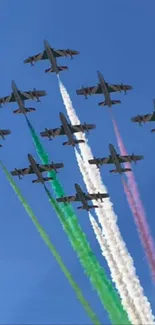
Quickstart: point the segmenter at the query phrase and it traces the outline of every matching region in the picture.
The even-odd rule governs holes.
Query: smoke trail
[[[127,318],[126,312],[123,311],[119,298],[111,283],[107,278],[104,271],[99,264],[97,260],[90,247],[85,235],[82,231],[77,218],[70,204],[61,204],[60,208],[63,212],[58,214],[59,219],[62,225],[64,230],[67,234],[73,248],[76,252],[83,267],[93,286],[96,290],[104,307],[105,307],[113,324],[119,323],[120,324],[128,324],[129,322]],[[49,164],[48,157],[43,148],[36,133],[29,120],[26,118],[37,152],[43,164]],[[51,183],[57,196],[61,196],[63,191],[61,186],[56,178],[55,172],[50,172],[49,174],[50,178],[54,176],[54,179]],[[52,204],[49,193],[47,192],[49,196],[50,201]],[[60,194],[59,189],[62,189]],[[58,206],[57,202],[54,204]]]
[[[98,219],[104,230],[105,235],[109,246],[113,255],[113,257],[119,265],[122,272],[122,276],[124,276],[126,280],[126,285],[130,293],[134,299],[140,312],[146,320],[145,320],[144,324],[149,323],[154,323],[154,315],[153,317],[150,304],[146,298],[143,293],[143,289],[140,284],[140,282],[136,274],[132,259],[121,236],[119,229],[115,221],[116,219],[115,214],[113,210],[112,202],[107,198],[103,204],[99,203],[102,207],[102,208],[101,215],[97,213]],[[79,144],[80,151],[88,170],[90,180],[96,188],[96,190],[99,190],[103,192],[107,192],[107,188],[103,185],[100,174],[96,166],[92,166],[88,164],[88,160],[93,158],[91,150],[87,143],[85,135],[80,133],[76,134],[75,135],[77,139],[82,139],[86,142],[83,144]],[[72,124],[80,124],[80,120],[78,118],[74,109],[70,98],[64,86],[58,76],[58,79],[61,95],[69,117]],[[90,185],[86,183],[87,189]],[[105,217],[102,213],[104,211]]]
[[[14,191],[23,205],[26,211],[27,212],[38,231],[41,237],[55,258],[61,269],[64,274],[75,292],[77,297],[83,306],[87,313],[90,318],[95,325],[101,325],[101,324],[96,315],[91,308],[89,304],[85,299],[80,288],[74,280],[71,274],[63,262],[61,257],[52,243],[49,238],[47,234],[38,221],[32,210],[22,195],[19,189],[13,180],[10,174],[7,170],[6,168],[0,160],[0,164],[8,180]]]
[[[122,300],[122,304],[126,310],[129,318],[132,323],[133,324],[138,325],[143,323],[143,321],[140,316],[135,307],[134,301],[131,298],[126,288],[120,273],[116,263],[114,260],[110,250],[107,244],[106,240],[103,236],[100,228],[95,220],[91,214],[89,212],[89,217],[92,227],[94,231],[99,244],[102,252],[102,255],[107,259],[109,266],[112,271],[112,279],[115,284],[116,282],[116,287],[120,293]],[[118,276],[119,273],[119,278]]]
[[[132,195],[132,205],[131,202],[131,197],[129,205],[131,209],[135,221],[142,245],[143,245],[148,262],[148,263],[150,267],[153,279],[155,282],[155,248],[154,244],[149,227],[148,222],[147,224],[147,219],[143,205],[140,199],[140,195],[138,189],[134,176],[134,174],[131,170],[131,172],[125,174],[128,180],[128,185],[130,189],[130,198]],[[112,121],[119,148],[121,153],[121,155],[128,155],[124,146],[123,141],[120,135],[116,122],[112,115]],[[130,163],[125,163],[126,168],[131,168]],[[129,198],[128,201],[129,203]]]
[[[101,230],[100,232],[100,236],[97,236],[96,231],[96,227],[94,227],[94,223],[92,222],[92,218],[90,218],[90,221],[98,241],[101,247],[102,253],[105,258],[106,259],[111,272],[111,276],[113,281],[114,282],[122,300],[122,304],[127,312],[128,314],[129,319],[135,324],[135,320],[137,325],[138,324],[146,324],[146,319],[142,309],[140,312],[137,309],[137,304],[130,294],[127,287],[125,288],[126,284],[130,279],[125,270],[122,277],[122,270],[120,269],[120,265],[121,263],[120,258],[117,257],[117,262],[113,257],[113,253],[112,255],[111,250],[107,243],[105,236],[103,237]],[[78,163],[79,167],[84,179],[84,181],[87,185],[89,192],[93,192],[94,194],[94,188],[89,178],[89,175],[82,159],[80,155],[76,149],[75,148],[75,153]],[[98,210],[100,209],[95,209],[95,211],[98,216],[102,218],[102,215],[99,214],[102,213]],[[137,290],[134,287],[133,290]],[[103,246],[104,246],[104,250],[103,251]],[[103,241],[104,243],[105,245],[103,245]],[[124,268],[123,263],[122,266]],[[121,278],[121,282],[120,284],[120,280]],[[134,293],[137,294],[137,292]],[[112,242],[112,237],[111,240]]]

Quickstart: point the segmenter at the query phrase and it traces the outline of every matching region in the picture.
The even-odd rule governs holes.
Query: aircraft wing
[[[132,154],[134,155],[130,155],[122,156],[123,155],[118,156],[118,159],[120,163],[128,162],[142,160],[144,157],[141,155],[136,155]]]
[[[58,58],[59,57],[73,56],[79,54],[79,52],[74,50],[68,49],[64,50],[66,49],[53,49],[51,48],[52,52],[53,50],[54,57]],[[46,52],[44,49],[44,51],[35,55],[31,56],[24,60],[24,63],[30,63],[48,59],[48,57]]]
[[[1,134],[6,135],[11,134],[11,131],[7,129],[0,129],[0,136]]]
[[[79,197],[78,196],[78,195],[73,196],[75,195],[72,196],[62,197],[56,199],[58,203],[59,202],[63,202],[66,203],[67,202],[71,202],[80,201]]]
[[[14,176],[18,176],[19,174],[26,175],[30,174],[34,174],[34,172],[31,166],[28,166],[30,167],[15,170],[10,172],[12,173],[11,174]]]
[[[88,160],[89,163],[92,164],[100,165],[107,164],[112,164],[113,162],[113,160],[111,156],[107,156],[109,157],[97,158],[96,158]]]
[[[112,84],[106,83],[106,86],[109,93],[116,92],[118,92],[125,91],[125,92],[132,89],[132,86],[123,84]]]
[[[82,95],[86,96],[87,95],[91,95],[101,93],[101,89],[100,85],[95,85],[97,86],[85,87],[84,89],[84,87],[80,89],[76,90],[77,95]]]
[[[0,97],[0,104],[2,105],[3,103],[3,105],[8,103],[11,102],[15,102],[16,101],[13,93],[10,93],[12,94],[4,97]]]
[[[89,200],[93,200],[98,199],[105,198],[109,197],[109,194],[107,193],[100,193],[88,194],[90,193],[87,194],[83,193],[86,200],[88,201]]]
[[[131,121],[134,122],[141,123],[141,122],[145,123],[146,122],[155,121],[155,114],[154,112],[150,114],[140,115],[138,115],[134,117],[131,118]]]
[[[45,129],[45,131],[41,132],[40,133],[41,136],[44,137],[49,137],[49,136],[53,137],[61,135],[64,135],[65,133],[63,126],[59,127],[61,128],[49,129]]]
[[[63,168],[64,167],[63,163],[50,163],[52,164],[39,165],[39,167],[38,168],[40,172],[49,171],[53,170],[51,169],[56,169]]]
[[[48,94],[44,91],[42,90],[33,90],[31,91],[20,91],[20,95],[22,100],[26,100],[28,99],[32,100],[34,98],[38,97],[42,97]]]

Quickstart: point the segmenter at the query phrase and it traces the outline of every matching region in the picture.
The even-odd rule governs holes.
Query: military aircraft
[[[64,167],[63,163],[56,163],[52,162],[49,164],[41,165],[36,163],[36,165],[40,173],[42,173],[46,171],[47,172],[52,171],[50,170],[54,170],[57,174],[57,169],[62,168]],[[14,176],[18,176],[20,180],[21,179],[24,175],[33,174],[35,173],[33,167],[32,169],[32,165],[30,165],[26,168],[18,169],[16,167],[14,171],[11,171],[11,174]]]
[[[51,58],[51,52],[56,61],[56,58],[65,57],[66,57],[70,56],[72,60],[74,58],[72,57],[79,54],[79,52],[78,51],[69,49],[57,49],[51,48],[48,42],[46,41],[44,41],[44,46],[45,50],[42,50],[44,51],[35,55],[31,56],[23,61],[25,62],[23,63],[29,63],[33,66],[35,62],[42,60],[46,60],[49,59],[51,61],[49,57],[49,55]],[[58,67],[61,69],[59,71],[65,70],[60,68],[64,68],[62,67]],[[50,49],[50,52],[47,49],[47,48]],[[51,62],[52,64],[53,66],[53,62]],[[67,68],[66,66],[65,69]],[[52,72],[51,70],[50,72]],[[50,55],[49,54],[50,53]]]
[[[76,208],[79,209],[83,209],[88,211],[93,208],[98,208],[98,206],[96,205],[88,205],[87,201],[92,200],[99,200],[100,198],[101,202],[103,202],[103,198],[105,198],[109,197],[109,194],[107,193],[101,193],[87,194],[82,191],[81,187],[77,184],[75,184],[76,193],[75,196],[61,197],[56,199],[58,203],[59,202],[64,202],[66,204],[70,202],[72,202],[81,201],[83,205],[79,207]]]
[[[73,134],[79,132],[83,132],[84,134],[85,130],[87,132],[90,130],[95,128],[95,125],[93,124],[85,124],[87,123],[76,125],[71,125],[71,124],[67,122],[67,120],[64,115],[64,114],[60,112],[59,114],[62,125],[58,128],[53,129],[49,129],[45,128],[45,131],[39,133],[43,137],[48,137],[50,141],[51,140],[57,136],[63,135],[67,135],[69,141],[63,143],[63,145],[70,145],[74,146],[79,143],[83,143],[85,141],[83,140],[78,140],[74,139]]]
[[[11,134],[11,131],[7,129],[0,129],[0,136],[4,141],[5,139],[5,135],[7,135]]]
[[[31,154],[28,154],[28,159],[30,163],[31,167],[36,175],[37,177],[37,179],[36,180],[32,180],[32,183],[39,183],[39,182],[43,184],[45,183],[43,182],[49,181],[54,179],[51,177],[43,177],[41,172],[38,167],[34,159]]]
[[[141,115],[137,115],[137,116],[131,118],[132,123],[133,122],[135,122],[139,123],[140,126],[142,126],[142,122],[143,123],[155,121],[155,99],[153,99],[153,104],[154,110],[153,108],[153,113]],[[152,129],[151,132],[155,132],[155,129]]]
[[[32,100],[37,99],[37,102],[41,102],[40,101],[39,97],[45,96],[47,92],[40,90],[39,91],[35,89],[32,91],[19,91],[15,83],[15,81],[12,81],[12,91],[11,95],[5,97],[1,97],[0,100],[0,105],[9,103],[10,102],[17,102],[17,103],[19,106],[20,107],[16,110],[12,112],[16,114],[22,113],[25,114],[32,111],[35,111],[35,108],[26,108],[24,105],[24,101],[27,100]]]
[[[118,173],[123,174],[121,173],[131,171],[131,169],[129,168],[123,168],[121,167],[121,163],[125,163],[127,162],[131,163],[133,160],[136,164],[136,161],[144,159],[143,158],[143,156],[139,155],[133,155],[135,154],[124,156],[117,154],[117,153],[113,145],[111,144],[109,144],[109,148],[110,154],[108,157],[100,158],[96,158],[88,160],[89,164],[96,164],[98,168],[100,165],[107,164],[115,164],[116,168],[117,169],[110,170],[111,173]]]
[[[47,41],[44,41],[44,44],[45,50],[47,54],[49,60],[51,64],[51,67],[45,70],[45,72],[55,72],[57,74],[61,71],[66,70],[69,68],[66,66],[58,66],[57,63],[56,59],[54,55],[54,53],[49,44]]]
[[[100,82],[96,86],[86,87],[82,86],[82,88],[77,90],[76,91],[77,95],[84,95],[86,100],[88,97],[86,96],[89,96],[97,94],[101,94],[103,93]],[[118,84],[110,84],[107,82],[105,82],[106,87],[108,91],[108,93],[119,92],[124,91],[125,95],[127,91],[132,89],[132,86],[123,84],[124,83]]]
[[[111,100],[111,98],[109,93],[104,79],[102,75],[99,71],[97,71],[98,77],[100,84],[102,92],[105,98],[105,101],[98,103],[99,106],[106,106],[106,105],[110,107],[115,104],[119,104],[122,102],[119,100]]]

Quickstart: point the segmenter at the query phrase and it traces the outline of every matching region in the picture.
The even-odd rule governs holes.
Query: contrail
[[[112,279],[115,284],[117,289],[120,294],[122,300],[122,304],[127,312],[129,318],[132,323],[133,324],[137,325],[142,324],[145,320],[142,319],[137,311],[135,304],[132,298],[130,297],[124,282],[118,268],[116,263],[112,255],[106,240],[103,236],[100,228],[95,220],[91,214],[89,212],[89,217],[92,227],[94,231],[99,244],[102,252],[102,255],[107,258],[106,259],[108,262],[109,267],[111,270]]]
[[[139,312],[143,313],[143,319],[146,319],[145,323],[154,324],[154,315],[153,317],[150,304],[146,298],[143,293],[143,289],[140,284],[140,282],[136,274],[132,259],[130,255],[127,250],[126,246],[122,238],[118,226],[117,228],[115,213],[114,213],[111,201],[107,198],[103,204],[99,203],[102,208],[103,213],[104,211],[104,217],[98,219],[103,228],[107,242],[116,261],[118,263],[122,262],[124,264],[119,266],[122,268],[122,276],[125,276],[125,273],[128,274],[129,278],[126,284],[130,293],[135,300],[137,304],[137,308],[139,308]],[[88,160],[93,158],[93,156],[90,148],[87,144],[87,141],[84,134],[78,133],[75,135],[77,139],[82,139],[86,142],[83,144],[79,144],[80,151],[83,159],[87,167],[89,174],[89,178],[96,188],[96,190],[100,190],[102,192],[107,192],[107,188],[103,185],[100,174],[96,166],[92,166],[88,164]],[[69,117],[72,124],[81,124],[72,105],[69,95],[66,90],[64,86],[58,76],[58,79],[61,95]]]
[[[91,308],[89,304],[84,297],[81,290],[77,284],[74,280],[71,274],[63,262],[61,257],[45,231],[38,221],[32,210],[21,193],[21,192],[12,178],[10,174],[7,170],[1,160],[0,164],[9,182],[17,196],[31,219],[40,235],[44,242],[47,246],[55,258],[61,269],[64,274],[75,292],[77,297],[83,306],[89,317],[95,325],[101,325],[101,324],[96,315]]]
[[[140,239],[144,249],[148,262],[152,275],[153,280],[155,281],[155,247],[154,243],[149,226],[147,222],[147,218],[145,212],[140,196],[136,182],[133,171],[130,172],[125,174],[128,180],[128,186],[130,189],[130,196],[132,196],[132,204],[129,203],[129,205],[131,210],[137,227],[138,233],[140,235]],[[115,133],[117,140],[118,146],[120,150],[121,155],[128,155],[128,154],[125,148],[116,122],[111,112],[112,117],[112,121]],[[125,167],[127,168],[131,168],[131,167],[130,163],[125,163]],[[130,200],[131,203],[131,198],[127,200],[129,201]]]
[[[127,283],[131,280],[126,272],[124,268],[124,262],[121,261],[119,254],[119,252],[114,252],[114,256],[118,257],[116,262],[114,258],[113,259],[113,255],[111,251],[111,247],[108,246],[105,236],[103,235],[101,231],[100,232],[100,236],[97,236],[96,231],[96,226],[94,229],[94,223],[91,222],[91,224],[99,242],[103,255],[107,261],[107,263],[110,269],[113,282],[114,282],[122,300],[122,304],[128,314],[130,321],[134,323],[133,324],[146,324],[146,318],[143,311],[143,308],[141,308],[140,313],[137,309],[137,298],[136,300],[132,297],[133,295],[137,296],[137,292],[133,285],[133,288],[134,294],[130,294],[130,293],[126,284]],[[79,167],[84,179],[84,181],[87,185],[87,188],[90,193],[95,191],[93,185],[90,180],[89,175],[85,166],[84,162],[81,157],[77,150],[75,148],[75,153]],[[96,215],[101,219],[105,217],[104,216],[102,212],[101,209],[95,209]],[[112,243],[114,235],[111,235],[110,242],[111,243]],[[103,241],[106,246],[104,246],[104,251],[103,248]],[[91,217],[89,221],[92,221]],[[122,268],[119,267],[122,265]],[[121,278],[121,282],[120,284],[120,280]],[[139,299],[141,298],[139,295]],[[108,248],[108,253],[107,251]],[[126,293],[126,298],[125,296]],[[134,318],[134,322],[133,321]],[[136,319],[136,323],[135,322]]]
[[[77,254],[80,262],[93,287],[96,291],[103,305],[107,311],[110,318],[113,324],[129,324],[129,322],[126,313],[122,308],[121,303],[119,297],[116,292],[111,283],[106,276],[105,271],[101,267],[92,251],[88,242],[86,236],[83,232],[78,222],[78,220],[70,204],[58,204],[55,200],[53,205],[53,200],[51,201],[51,197],[50,192],[48,192],[46,187],[47,195],[55,210],[56,208],[59,212],[58,216],[63,228],[67,235],[74,250]],[[27,123],[33,139],[34,144],[39,157],[43,164],[48,164],[49,162],[48,156],[43,147],[30,121],[26,118]],[[54,180],[50,182],[53,189],[55,193],[58,197],[65,195],[64,191],[61,185],[57,180],[55,170],[48,173],[50,177],[54,177]]]

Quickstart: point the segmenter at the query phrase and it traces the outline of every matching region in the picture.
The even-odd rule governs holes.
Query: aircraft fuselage
[[[64,113],[61,113],[59,114],[61,122],[67,136],[70,143],[71,144],[74,146],[74,141],[73,136],[71,132],[67,121],[64,115],[62,114]]]
[[[43,184],[44,184],[44,182],[41,172],[40,172],[34,159],[30,154],[28,154],[28,158],[33,170],[34,170],[34,172],[38,178],[39,181]]]
[[[53,52],[52,51],[52,50],[48,42],[46,41],[44,41],[44,45],[48,58],[50,61],[53,69],[56,73],[57,75],[59,72],[57,65],[56,59]]]
[[[75,188],[81,202],[82,202],[84,209],[89,210],[89,205],[88,207],[87,201],[86,201],[82,191],[79,185],[77,184],[75,184]]]
[[[98,76],[98,77],[102,91],[105,98],[105,100],[106,104],[110,107],[112,106],[112,104],[109,92],[108,91],[103,77],[101,73],[99,71],[97,72]]]
[[[14,81],[12,81],[12,90],[17,103],[18,104],[21,111],[25,114],[24,102],[23,101],[20,96],[18,89]]]
[[[112,159],[114,164],[115,164],[117,172],[118,171],[121,175],[122,171],[121,165],[118,159],[116,151],[113,145],[111,144],[109,144],[109,148]]]

